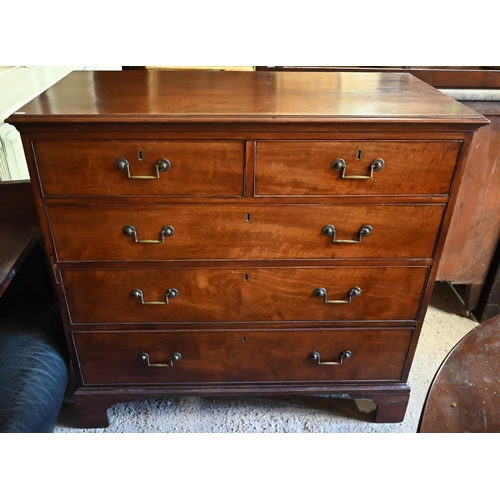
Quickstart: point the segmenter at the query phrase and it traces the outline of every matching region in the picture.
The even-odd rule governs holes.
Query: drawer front
[[[33,147],[43,192],[47,196],[187,196],[202,197],[239,196],[243,195],[245,155],[245,143],[241,141],[44,141],[34,142]],[[160,163],[159,172],[155,165],[160,158],[169,161]],[[122,159],[119,163],[117,168],[116,161]],[[145,179],[141,176],[151,177]]]
[[[47,208],[52,229],[58,261],[143,261],[152,260],[309,259],[356,258],[432,258],[444,210],[444,205],[390,205],[380,206],[286,205],[264,206],[169,205],[152,207],[85,207],[51,206]]]
[[[256,176],[255,195],[266,196],[360,195],[407,195],[448,194],[461,145],[459,141],[450,142],[372,141],[361,142],[323,141],[263,141],[257,143]],[[371,163],[380,158],[385,163],[381,170],[372,172]],[[340,158],[345,162],[345,168],[334,170],[331,163]],[[353,176],[372,177],[361,179],[347,178]]]
[[[347,267],[343,268],[219,268],[148,270],[129,269],[115,270],[68,270],[61,272],[71,319],[74,324],[107,323],[170,323],[280,321],[416,320],[428,272],[428,267]]]
[[[400,380],[413,333],[413,329],[362,330],[279,331],[273,332],[251,331],[247,332],[111,333],[73,333],[83,380],[85,384],[163,384],[185,382],[242,382],[275,381]]]

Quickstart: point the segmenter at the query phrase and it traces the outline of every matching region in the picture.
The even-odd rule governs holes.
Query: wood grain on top
[[[399,73],[217,72],[209,71],[170,71],[121,71],[73,72],[10,117],[9,122],[14,124],[26,122],[56,122],[62,117],[75,122],[113,122],[200,121],[291,122],[299,120],[330,122],[360,121],[384,123],[420,121],[469,123],[477,127],[488,123],[481,115],[409,74]]]

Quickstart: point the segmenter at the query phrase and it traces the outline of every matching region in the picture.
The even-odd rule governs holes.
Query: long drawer
[[[252,205],[180,205],[108,207],[47,206],[58,261],[137,261],[156,260],[307,259],[358,258],[432,258],[444,211],[444,205],[353,205]]]
[[[429,267],[350,267],[328,268],[311,267],[291,268],[210,268],[188,269],[136,269],[66,270],[61,272],[71,321],[75,324],[106,323],[158,323],[315,321],[416,320]]]
[[[438,142],[402,141],[261,141],[257,142],[255,195],[266,196],[362,195],[419,195],[437,194],[444,195],[449,193],[454,171],[461,145],[460,141]]]
[[[379,329],[357,330],[346,330],[217,332],[142,333],[74,332],[73,336],[84,384],[163,384],[185,382],[237,382],[280,381],[397,380],[401,378],[412,335],[413,329]]]
[[[39,141],[32,143],[43,194],[47,196],[188,196],[203,197],[242,196],[243,184],[245,160],[245,141]]]

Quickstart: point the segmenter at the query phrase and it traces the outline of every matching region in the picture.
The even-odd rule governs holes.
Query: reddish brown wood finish
[[[486,124],[483,117],[410,75],[402,73],[323,73],[311,75],[306,73],[237,72],[185,71],[172,72],[152,71],[104,72],[75,71],[57,83],[38,98],[30,102],[10,118],[9,122],[21,128],[34,127],[41,123],[58,125],[69,131],[69,124],[110,124],[195,123],[216,124],[235,123],[258,124],[258,129],[264,123],[282,124],[286,123],[310,125],[316,123],[342,124],[355,124],[358,129],[360,124],[392,125],[395,131],[406,125],[430,129],[468,129]]]
[[[452,349],[438,370],[428,392],[419,424],[419,432],[426,433],[500,433],[500,422],[498,415],[500,400],[500,391],[498,391],[498,377],[500,373],[500,316],[496,316],[472,330]]]
[[[40,141],[33,144],[34,151],[44,194],[50,196],[184,196],[206,197],[237,196],[243,195],[244,141],[158,141],[136,140],[134,141],[67,141],[62,144],[56,141]],[[147,179],[129,179],[126,170],[118,170],[114,162],[120,158],[125,158],[129,163],[130,176],[157,176],[155,165],[157,160],[163,158],[169,160],[171,167],[167,170],[158,174],[159,178]],[[207,190],[209,184],[211,189]]]
[[[131,269],[118,271],[96,270],[62,271],[62,277],[66,290],[69,312],[73,323],[110,323],[243,322],[381,320],[416,320],[423,289],[429,268],[379,267],[339,268],[228,268],[220,269],[144,270]],[[314,291],[321,286],[328,291],[327,300],[348,300],[348,292],[354,287],[361,288],[361,294],[348,304],[325,303],[323,298],[315,296]],[[165,302],[165,293],[174,287],[180,294],[163,305],[147,305],[130,295],[133,290],[140,289],[143,293],[144,302]]]
[[[48,215],[53,230],[58,261],[147,261],[183,260],[320,259],[383,258],[432,258],[445,205],[385,205],[375,206],[300,205],[254,206],[249,203],[241,206],[213,205],[164,205],[152,208],[147,206],[121,207],[92,207],[48,206]],[[175,228],[175,233],[155,244],[135,242],[135,238],[124,234],[123,229],[130,225],[136,227],[138,240],[162,240],[160,232],[166,224]],[[358,241],[360,229],[366,224],[372,228],[371,234],[362,238],[360,243],[333,243],[333,236],[324,235],[322,231],[326,225],[334,225],[336,232],[335,239]]]
[[[445,143],[440,142],[376,141],[337,142],[329,141],[316,142],[312,141],[259,141],[257,145],[256,176],[256,196],[350,195],[363,195],[448,194],[461,143],[457,141]],[[377,159],[383,159],[386,165],[378,172],[373,172],[373,178],[360,180],[343,179],[340,172],[332,170],[332,162],[338,158],[342,158],[346,164],[344,176],[371,176],[370,164]]]
[[[442,88],[452,88],[489,89],[500,88],[500,67],[462,66],[430,66],[432,67],[418,66],[368,67],[317,66],[315,67],[309,66],[261,66],[256,69],[262,71],[297,71],[320,72],[328,71],[343,72],[386,72],[391,73],[398,72],[407,72],[435,87]]]
[[[74,333],[84,384],[169,384],[179,382],[237,382],[327,380],[400,380],[412,334],[412,329],[313,331],[287,331],[261,332],[257,331],[227,332],[139,333]],[[141,363],[139,356],[143,352],[148,354],[150,364],[170,364],[170,356],[178,351],[182,357],[171,366],[147,366]],[[339,362],[341,352],[349,351],[352,356],[343,360],[341,364],[320,364],[309,355],[315,351],[320,353],[320,363]]]
[[[408,376],[419,335],[473,131],[487,122],[482,116],[407,74],[334,74],[128,71],[72,73],[9,119],[21,130],[48,252],[52,260],[74,366],[82,366],[75,398],[82,425],[108,425],[105,409],[114,403],[152,395],[327,394],[373,399],[379,406],[376,422],[402,421],[409,397]],[[126,155],[133,175],[151,172],[151,163],[143,172],[141,164],[167,156],[172,168],[152,181],[132,180],[114,166],[115,159]],[[343,180],[330,166],[337,155],[346,155],[349,175],[364,173],[373,155],[382,156],[387,165],[369,180]],[[165,370],[139,365],[136,356],[148,348],[151,363],[163,363],[171,349],[183,350],[181,360]],[[332,223],[341,239],[354,239],[362,224],[372,225],[373,232],[358,244],[335,244],[321,230]],[[171,225],[176,231],[159,244],[136,243],[122,231],[129,224],[137,228],[138,239],[157,239],[162,226]],[[307,354],[316,349],[323,360],[332,361],[340,351],[352,349],[353,356],[339,365],[312,366]],[[349,289],[360,286],[362,294],[346,304],[328,304],[314,293],[320,286],[327,290],[329,300],[347,300]],[[176,288],[180,294],[162,305],[144,304],[129,292],[140,288],[145,302],[164,300],[167,288]],[[351,160],[362,149],[364,158]]]
[[[479,321],[491,318],[497,309],[496,301],[490,302],[490,283],[498,272],[494,258],[500,236],[500,198],[497,193],[500,188],[500,175],[497,166],[500,155],[500,105],[498,101],[465,100],[463,104],[481,113],[491,121],[490,126],[482,129],[475,135],[465,170],[464,178],[458,196],[457,208],[454,213],[440,263],[436,280],[452,282],[464,301],[464,311],[467,315],[471,310]],[[353,72],[408,72],[429,84],[440,89],[474,89],[476,94],[484,90],[500,89],[500,67],[417,67],[411,66],[389,67],[282,67],[275,67],[257,67],[262,71]],[[492,303],[491,311],[486,312]]]
[[[481,129],[475,134],[471,148],[471,154],[466,165],[462,184],[458,196],[456,208],[446,241],[438,271],[437,279],[454,283],[481,285],[485,283],[490,263],[497,246],[500,235],[500,176],[499,172],[500,146],[500,106],[497,102],[496,115],[491,108],[488,114],[491,124]],[[468,310],[474,310],[477,300],[467,304]],[[479,104],[471,103],[472,107],[478,108],[485,112]]]
[[[400,422],[404,420],[406,410],[409,400],[410,395],[409,391],[402,390],[397,393],[376,393],[372,398],[373,402],[377,405],[375,420],[376,423],[381,423]]]

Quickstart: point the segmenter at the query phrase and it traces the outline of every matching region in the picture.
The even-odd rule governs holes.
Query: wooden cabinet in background
[[[490,120],[490,124],[480,129],[474,136],[469,157],[466,164],[462,184],[458,194],[457,203],[445,244],[437,276],[437,281],[449,281],[455,286],[464,299],[466,311],[473,311],[479,321],[491,318],[495,309],[490,310],[493,305],[488,297],[491,292],[486,285],[496,271],[494,256],[499,243],[500,233],[500,101],[491,101],[487,102],[463,101],[467,106],[481,113]]]

